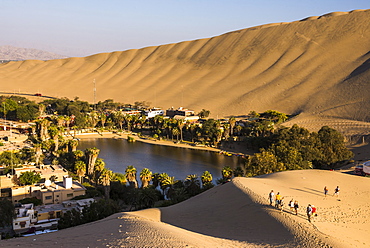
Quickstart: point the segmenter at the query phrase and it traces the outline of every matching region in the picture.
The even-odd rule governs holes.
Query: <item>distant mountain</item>
[[[0,46],[0,61],[10,61],[31,60],[45,60],[60,59],[67,58],[67,56],[65,56],[45,51],[36,49],[28,48],[22,48],[11,46],[5,45],[7,46]]]

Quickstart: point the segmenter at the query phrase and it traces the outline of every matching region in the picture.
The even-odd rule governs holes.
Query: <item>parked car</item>
[[[360,164],[356,166],[354,172],[356,175],[364,176],[365,174],[363,171],[363,164]]]

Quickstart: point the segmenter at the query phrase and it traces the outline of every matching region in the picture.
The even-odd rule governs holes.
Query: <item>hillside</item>
[[[119,213],[98,221],[42,235],[0,241],[0,247],[98,247],[244,247],[248,248],[273,247],[311,248],[328,247],[342,248],[355,247],[364,248],[370,246],[370,240],[368,232],[370,221],[367,217],[370,209],[370,192],[368,187],[369,179],[338,172],[318,170],[299,170],[282,172],[251,178],[239,177],[226,184],[217,186],[203,193],[178,204],[161,208],[155,208],[132,212]],[[292,199],[299,201],[299,207],[297,216],[287,207],[282,211],[268,205],[267,196],[271,189],[282,194],[285,198],[286,204]],[[306,207],[309,203],[316,206],[318,215],[312,222],[307,222]],[[338,184],[341,189],[339,197],[333,197],[333,190]],[[322,191],[325,185],[329,188],[329,195],[325,198]]]
[[[32,59],[41,60],[62,59],[67,57],[62,55],[61,55],[41,50],[29,48],[22,48],[11,46],[0,46],[0,61],[10,61],[28,60]]]
[[[35,92],[35,88],[44,95],[73,98],[77,95],[81,99],[93,102],[94,78],[96,83],[96,100],[112,99],[126,103],[137,101],[149,101],[155,106],[164,108],[181,106],[193,109],[197,112],[204,108],[210,110],[213,117],[243,116],[252,110],[261,111],[272,109],[297,115],[293,122],[315,129],[328,122],[337,125],[342,132],[366,134],[369,130],[370,112],[370,102],[368,98],[370,89],[370,10],[358,10],[349,12],[337,12],[289,23],[279,23],[264,25],[227,33],[216,37],[121,52],[105,53],[82,58],[71,58],[48,61],[31,60],[20,62],[12,62],[0,65],[1,92]]]

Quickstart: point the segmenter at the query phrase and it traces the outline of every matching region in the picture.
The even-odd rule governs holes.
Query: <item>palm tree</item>
[[[217,146],[217,144],[221,141],[223,132],[222,131],[221,129],[217,129],[215,133],[216,138],[215,141],[215,146]]]
[[[161,173],[159,176],[159,183],[164,195],[169,199],[173,189],[173,186],[175,183],[174,177],[170,177],[167,173]]]
[[[86,171],[86,165],[83,161],[79,160],[80,161],[76,161],[75,164],[74,168],[76,172],[77,176],[78,175],[80,183],[82,183],[82,177],[85,175]]]
[[[233,136],[233,132],[236,122],[236,121],[235,117],[231,117],[229,118],[230,130],[230,134],[231,138]]]
[[[42,141],[46,140],[48,136],[48,126],[50,125],[50,121],[46,119],[42,119],[42,120],[36,122],[36,131],[38,138]]]
[[[169,121],[168,119],[164,119],[164,123],[163,121],[162,127],[166,132],[166,138],[169,139],[169,135],[170,131],[169,132],[170,126],[169,128],[170,124],[169,126]]]
[[[223,124],[224,131],[223,132],[223,137],[226,139],[224,140],[228,140],[230,133],[230,124],[228,123],[224,123],[226,124]]]
[[[48,128],[48,132],[51,138],[53,139],[54,143],[54,150],[53,150],[54,152],[58,151],[59,145],[58,135],[59,137],[59,131],[58,127],[54,126],[49,126]]]
[[[199,117],[202,118],[206,118],[210,115],[210,111],[205,109],[202,109],[198,114]]]
[[[34,145],[35,149],[35,160],[36,158],[35,164],[38,165],[40,164],[40,160],[42,153],[43,155],[42,151],[42,147],[41,143],[38,143]]]
[[[100,177],[99,178],[100,183],[103,185],[106,199],[108,200],[109,199],[110,185],[111,180],[113,177],[113,172],[111,170],[104,168],[101,173]]]
[[[197,175],[193,174],[186,176],[186,178],[184,184],[187,192],[192,196],[193,196],[199,193],[200,191],[200,182]]]
[[[102,158],[97,158],[97,159],[94,165],[94,179],[95,183],[98,183],[99,179],[101,175],[101,174],[105,168],[105,163]]]
[[[127,114],[127,115],[124,116],[125,122],[126,122],[128,131],[131,131],[131,126],[132,116]]]
[[[89,114],[89,119],[90,127],[95,128],[96,124],[97,125],[99,117],[97,113],[97,112],[94,111]]]
[[[208,171],[204,171],[201,177],[201,181],[202,181],[203,188],[208,188],[211,184],[212,186],[212,182],[213,178],[210,172]]]
[[[237,125],[236,128],[235,128],[238,134],[239,136],[242,129],[243,129],[241,125]]]
[[[74,159],[77,160],[81,160],[83,158],[84,154],[81,150],[77,150],[72,152],[73,154]]]
[[[92,148],[88,148],[85,150],[85,154],[87,159],[87,173],[90,178],[92,177],[94,173],[94,169],[95,163],[98,157],[100,150],[94,147]]]
[[[149,169],[145,168],[140,172],[140,178],[142,182],[141,188],[144,188],[148,186],[150,181],[151,181],[152,177],[152,173]]]
[[[131,165],[129,165],[126,169],[125,171],[127,180],[128,180],[129,184],[135,188],[138,188],[138,185],[136,177],[136,173],[137,171],[135,167]]]
[[[127,183],[127,179],[125,174],[119,173],[113,173],[113,175],[112,179],[115,181],[117,181],[124,185]]]
[[[106,120],[107,120],[107,117],[105,113],[104,112],[100,112],[102,113],[99,113],[98,117],[100,121],[101,127],[104,128]]]
[[[152,183],[155,189],[156,188],[159,186],[160,180],[159,181],[160,177],[159,178],[160,174],[159,173],[156,173],[152,174]]]
[[[183,138],[183,130],[182,130],[185,124],[183,119],[178,119],[177,122],[177,126],[180,132],[180,139],[182,142]]]
[[[195,124],[191,123],[189,124],[188,124],[187,128],[190,133],[191,137],[191,141],[194,142],[194,137],[195,131],[197,126]]]
[[[123,122],[125,119],[125,118],[122,112],[118,111],[119,112],[115,112],[113,116],[115,120],[116,123],[120,126],[120,130],[124,129],[123,128]]]
[[[78,142],[78,140],[76,139],[73,139],[69,140],[68,144],[70,148],[70,151],[73,152],[77,150]]]
[[[226,166],[224,168],[223,166],[222,172],[222,176],[224,180],[228,180],[232,178],[233,172],[234,171],[230,168],[232,167]]]
[[[178,137],[180,133],[179,128],[175,127],[172,129],[172,139],[173,141],[173,136],[176,135],[176,139],[178,142]]]
[[[131,120],[133,128],[135,129],[137,125],[140,115],[138,115],[134,114],[136,115],[131,115]]]
[[[162,115],[156,115],[153,119],[155,126],[156,130],[157,129],[161,128],[161,126],[163,122],[164,119]]]
[[[245,173],[244,170],[239,166],[237,167],[236,168],[233,172],[235,177],[240,177],[244,176]]]

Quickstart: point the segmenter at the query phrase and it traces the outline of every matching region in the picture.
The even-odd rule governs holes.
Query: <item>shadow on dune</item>
[[[231,182],[221,186],[218,186],[202,194],[176,205],[160,209],[161,213],[161,221],[178,227],[202,234],[220,238],[236,240],[257,244],[282,245],[292,246],[295,242],[293,234],[286,229],[283,225],[272,217],[267,213],[269,206],[263,206],[253,202],[251,198]]]

